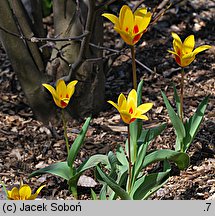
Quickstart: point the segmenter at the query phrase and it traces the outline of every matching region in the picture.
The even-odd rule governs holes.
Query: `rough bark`
[[[60,78],[68,74],[71,70],[70,66],[77,63],[80,56],[80,50],[83,50],[83,41],[74,41],[56,42],[56,48],[61,52],[57,52],[54,48],[50,59],[51,64],[46,66],[47,56],[39,49],[40,43],[34,43],[24,38],[30,38],[34,36],[40,37],[44,36],[44,31],[42,28],[42,20],[41,13],[34,11],[29,18],[20,0],[0,0],[0,27],[8,31],[0,30],[0,38],[19,80],[23,90],[30,105],[37,118],[41,120],[45,123],[51,121],[53,116],[56,117],[56,107],[53,102],[51,95],[42,87],[42,83],[54,83]],[[68,112],[78,118],[98,113],[102,108],[104,100],[104,78],[102,61],[89,62],[84,60],[91,58],[98,58],[102,56],[102,52],[97,49],[89,47],[87,43],[87,48],[84,53],[83,57],[76,68],[72,73],[69,81],[76,79],[79,81],[73,98],[67,109]],[[55,34],[60,38],[64,38],[81,35],[85,30],[88,13],[89,2],[91,3],[95,1],[53,0],[54,5],[53,9],[54,13],[54,22]],[[100,18],[93,19],[91,24],[95,27],[89,32],[90,42],[102,46],[103,32],[102,22]],[[41,8],[39,1],[28,0],[34,3],[34,7]],[[35,22],[40,30],[35,32]],[[77,2],[80,2],[80,7],[77,7]],[[20,37],[14,36],[19,34]],[[96,16],[100,16],[98,13]]]
[[[43,83],[45,78],[44,73],[44,68],[42,60],[37,46],[13,35],[0,30],[0,38],[10,60],[14,70],[17,74],[20,83],[28,101],[36,117],[43,121],[47,123],[49,120],[49,115],[54,113],[53,105],[47,102],[47,98],[44,92],[41,84]],[[19,10],[20,14],[17,14],[18,17],[16,21],[11,9],[13,3],[15,3],[13,10],[17,11],[18,7],[19,6],[15,5],[21,3],[18,1],[14,1],[0,0],[0,26],[6,29],[10,32],[20,35],[27,34],[24,36],[28,36],[33,35],[29,28],[28,23],[24,21],[21,13],[21,9]]]
[[[103,70],[103,66],[102,61],[97,61],[95,62],[85,62],[80,66],[78,70],[73,72],[71,78],[79,80],[76,90],[75,94],[72,101],[67,110],[75,116],[79,117],[88,115],[92,113],[94,114],[98,113],[101,109],[103,105],[104,101],[104,84],[105,80]],[[84,32],[86,25],[86,21],[88,9],[87,1],[80,1],[80,7],[77,8],[76,1],[68,1],[56,0],[53,5],[55,34],[56,36],[65,37],[72,37],[80,35]],[[74,64],[78,60],[81,47],[81,41],[72,41],[70,42],[58,42],[56,45],[58,49],[63,51],[63,59],[59,57],[56,58],[57,53],[55,49],[53,51],[51,59],[55,59],[51,65],[51,72],[52,76],[54,76],[56,80],[64,76],[69,74],[70,69],[68,64]],[[90,42],[97,45],[102,45],[103,39],[103,28],[102,21],[99,16],[101,14],[95,14],[96,17],[93,21],[93,27]],[[97,49],[93,48],[88,48],[85,54],[84,58],[98,58],[102,56],[102,52]]]

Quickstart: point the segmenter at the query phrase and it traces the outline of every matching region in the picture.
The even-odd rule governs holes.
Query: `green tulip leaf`
[[[105,173],[103,172],[99,166],[96,167],[97,172],[100,176],[100,180],[101,178],[117,195],[123,200],[131,200],[131,198],[125,190],[119,186],[115,180],[110,177]]]
[[[137,159],[135,163],[134,162],[132,177],[132,186],[133,184],[136,180],[138,176],[142,169],[142,167],[146,153],[148,146],[149,145],[145,144],[143,145],[142,145],[139,147]]]
[[[57,162],[59,163],[51,164],[51,165],[44,168],[42,168],[38,170],[35,171],[29,175],[29,178],[40,175],[45,174],[52,174],[60,177],[64,179],[69,180],[72,176],[73,170],[72,168],[68,166],[66,162]]]
[[[72,167],[81,147],[84,141],[85,136],[90,123],[91,117],[88,117],[85,122],[83,126],[81,131],[78,136],[73,143],[71,147],[67,158],[67,162],[69,167]]]
[[[98,155],[94,155],[84,161],[77,169],[77,173],[83,172],[98,165],[100,163],[108,166],[109,168],[110,166],[109,160],[107,155],[97,154]]]
[[[144,168],[151,164],[156,162],[161,161],[167,160],[173,162],[177,165],[180,170],[182,170],[186,169],[189,165],[190,160],[188,155],[186,153],[173,151],[174,150],[164,149],[159,149],[161,150],[156,150],[152,152],[145,156],[145,159],[142,168]]]
[[[205,111],[208,103],[209,96],[208,96],[203,99],[203,100],[199,105],[196,111],[192,117],[187,121],[185,125],[186,131],[186,136],[184,140],[184,151],[185,153],[188,149],[190,145],[195,137],[197,133],[204,116]]]
[[[162,124],[157,126],[153,128],[147,129],[143,129],[140,137],[138,141],[138,145],[142,145],[143,144],[148,143],[152,140],[156,138],[157,136],[161,134],[166,127],[166,123],[164,123]]]
[[[180,115],[180,108],[181,110],[180,105],[180,99],[178,94],[177,91],[175,84],[173,83],[174,97],[175,103],[176,101],[176,106],[178,115]]]
[[[139,200],[146,199],[164,185],[167,181],[169,177],[169,174],[171,169],[169,164],[168,161],[164,161],[165,165],[164,166],[164,171],[162,172],[145,175],[137,180],[134,185],[130,194],[133,200]]]
[[[116,153],[117,158],[119,162],[123,165],[126,165],[128,168],[129,163],[128,165],[128,161],[123,148],[120,144],[117,148]]]
[[[180,141],[176,143],[177,145],[175,146],[176,150],[181,150],[182,146],[181,145],[183,144],[183,140],[186,135],[185,129],[183,124],[181,120],[178,115],[177,115],[172,107],[169,102],[165,94],[161,91],[164,101],[165,104],[171,121],[176,132],[176,134],[179,140]],[[178,145],[180,144],[180,146],[177,146]]]
[[[97,197],[97,196],[93,189],[91,187],[91,196],[92,200],[98,200]]]

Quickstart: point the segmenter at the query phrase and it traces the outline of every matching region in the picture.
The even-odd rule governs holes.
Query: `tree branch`
[[[94,11],[95,5],[95,0],[88,0],[88,11],[86,24],[84,33],[87,35],[82,39],[81,46],[78,58],[76,62],[71,65],[71,68],[68,75],[61,78],[62,79],[67,82],[71,80],[72,76],[73,73],[78,70],[83,63],[86,59],[86,53],[89,47],[89,44],[91,36],[93,26],[95,15],[95,9]]]

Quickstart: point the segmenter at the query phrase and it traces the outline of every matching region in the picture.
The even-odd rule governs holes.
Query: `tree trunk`
[[[51,119],[48,118],[56,112],[51,102],[47,103],[47,98],[41,84],[45,81],[44,71],[44,67],[40,52],[36,44],[28,42],[18,37],[4,31],[0,30],[0,38],[10,60],[13,68],[17,75],[20,83],[28,101],[36,117],[46,123]],[[30,37],[33,35],[23,13],[23,11],[19,0],[14,1],[0,0],[0,26],[8,31],[20,36],[22,35]],[[16,21],[15,19],[11,9],[12,7],[16,17]]]
[[[38,44],[22,38],[30,38],[34,36],[39,37],[44,37],[44,30],[42,26],[41,12],[34,11],[33,17],[34,23],[31,23],[32,19],[29,18],[20,0],[0,0],[0,26],[2,30],[0,30],[0,38],[10,60],[14,70],[17,74],[18,78],[31,108],[37,118],[45,123],[51,121],[53,116],[56,117],[56,108],[50,94],[42,87],[42,83],[55,82],[63,76],[68,75],[71,70],[70,66],[78,60],[82,43],[81,41],[71,41],[57,42],[56,47],[60,52],[53,49],[49,65],[46,65],[47,59],[47,55],[44,48],[42,53]],[[78,118],[91,114],[96,114],[101,110],[104,102],[104,78],[102,61],[82,61],[77,70],[72,71],[71,80],[77,79],[79,81],[73,98],[67,109],[68,112]],[[80,1],[80,7],[77,7],[77,1],[73,0],[54,0],[53,4],[54,21],[55,35],[61,38],[77,36],[82,35],[85,29],[87,13],[90,0],[86,1]],[[103,35],[103,28],[101,19],[95,18],[93,23],[94,27],[91,33],[90,42],[98,45],[102,45]],[[88,46],[83,59],[101,58],[102,52],[97,49]],[[37,4],[39,10],[41,2],[29,0],[32,3]],[[35,20],[38,24],[36,26],[40,26],[41,30],[35,30]],[[14,36],[19,34],[20,37]],[[100,17],[100,14],[95,15]]]
[[[71,78],[79,80],[75,94],[70,105],[68,106],[67,111],[78,117],[89,115],[90,113],[96,114],[101,110],[104,102],[104,85],[105,79],[104,77],[102,60],[94,62],[85,62],[80,66],[78,70],[73,72]],[[61,35],[59,37],[71,37],[78,36],[84,33],[84,32],[88,10],[87,1],[80,1],[80,7],[77,8],[76,1],[72,0],[68,1],[56,0],[53,3],[54,21],[55,36]],[[56,58],[58,51],[53,50],[51,59],[54,59],[49,67],[49,71],[56,80],[68,74],[70,70],[69,65],[74,64],[78,60],[81,47],[81,41],[65,41],[63,42],[57,42],[56,45],[57,49],[63,51],[63,56]],[[94,27],[91,36],[90,42],[97,45],[102,45],[103,41],[103,24],[100,17],[100,14],[95,14],[96,17],[93,22]],[[103,52],[89,46],[87,50],[85,58],[101,58]]]

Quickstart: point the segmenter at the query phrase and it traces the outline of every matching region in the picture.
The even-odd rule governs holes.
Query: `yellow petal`
[[[53,97],[55,103],[58,107],[62,108],[60,102],[60,101],[55,89],[50,85],[48,84],[42,84],[45,88],[49,90]]]
[[[108,19],[114,24],[117,26],[119,26],[119,21],[118,17],[115,16],[115,15],[108,13],[103,13],[102,16],[107,18]]]
[[[137,107],[138,112],[142,112],[140,113],[143,114],[147,112],[152,108],[153,104],[154,103],[144,103],[146,104],[141,104],[141,105]]]
[[[133,32],[134,22],[134,17],[133,13],[130,8],[126,5],[125,5],[121,8],[119,18],[119,25],[121,30],[127,32]]]
[[[188,36],[185,40],[183,44],[183,52],[184,54],[191,53],[193,51],[195,44],[195,40],[194,35],[189,35],[191,36]]]
[[[44,185],[40,186],[37,190],[36,193],[31,195],[28,199],[29,200],[35,200],[39,194],[40,192],[46,185]]]
[[[145,115],[139,115],[135,118],[146,120],[148,120],[148,117]]]
[[[182,46],[183,48],[182,42],[180,38],[176,33],[172,32],[172,37],[174,38],[173,43],[173,47],[175,52],[179,54],[181,57],[182,50]]]
[[[56,87],[56,90],[57,96],[59,99],[66,98],[66,95],[67,91],[66,93],[67,88],[65,83],[64,80],[58,80]]]
[[[48,84],[42,84],[45,88],[49,90],[50,94],[51,93],[53,97],[57,97],[56,91],[53,86],[52,86]]]
[[[126,32],[121,30],[121,29],[114,27],[114,30],[119,33],[124,42],[128,44],[129,45],[135,45],[133,43],[133,39],[132,35]]]
[[[166,50],[170,53],[176,55],[180,57],[176,52],[170,50]]]
[[[181,63],[180,64],[181,67],[185,67],[192,63],[194,61],[195,57],[194,55],[193,57],[189,58],[181,59]]]
[[[133,25],[137,25],[139,28],[139,32],[141,32],[145,31],[145,30],[148,26],[151,20],[151,18],[152,14],[149,12],[143,17],[139,16],[135,16],[135,24]]]
[[[69,100],[74,93],[75,89],[75,85],[76,85],[78,81],[76,80],[75,80],[71,82],[67,85],[67,93],[69,97],[68,98]]]
[[[198,53],[206,50],[211,48],[211,46],[209,45],[204,45],[202,46],[201,46],[197,48],[193,51],[194,55],[198,54]]]
[[[21,200],[27,200],[31,195],[31,188],[27,185],[25,184],[21,186],[19,190],[19,195]]]
[[[136,16],[141,16],[142,17],[146,15],[147,13],[147,8],[140,8],[136,10],[134,14]]]
[[[7,193],[8,199],[13,200],[19,200],[19,191],[17,187],[13,187],[11,191],[7,191]]]
[[[128,106],[132,100],[132,104],[133,102],[137,108],[137,93],[135,89],[132,89],[128,95],[127,102]]]
[[[129,124],[130,124],[131,118],[131,114],[129,114],[129,113],[125,111],[121,111],[120,114],[121,117],[124,123]]]
[[[118,98],[118,106],[119,108],[122,107],[122,106],[124,102],[125,100],[126,102],[126,99],[124,95],[124,94],[121,93]]]
[[[117,104],[112,101],[108,100],[110,101],[106,101],[112,105],[119,111],[119,108]]]

